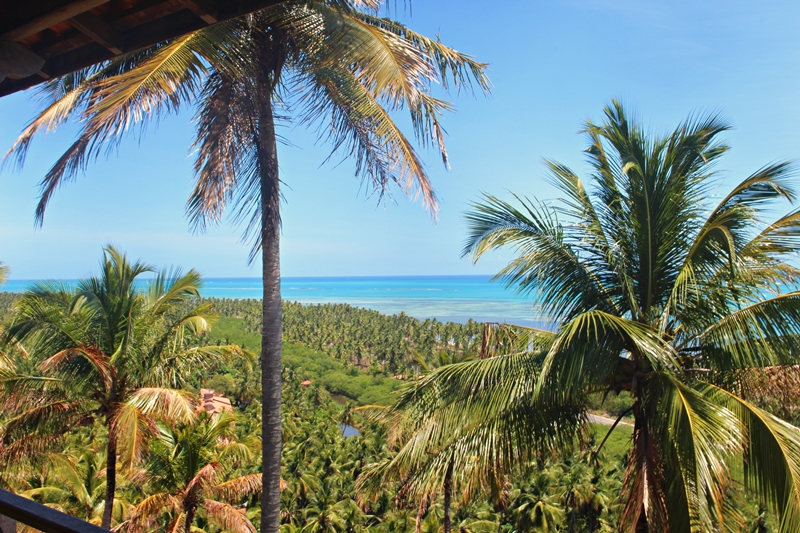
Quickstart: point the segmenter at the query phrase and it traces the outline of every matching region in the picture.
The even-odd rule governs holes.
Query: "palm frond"
[[[609,386],[613,377],[626,359],[658,369],[673,368],[677,366],[676,354],[671,346],[647,325],[598,310],[591,310],[583,313],[561,326],[559,332],[542,365],[541,375],[537,384],[537,395],[550,396],[552,401],[566,394],[596,390]],[[630,383],[630,389],[635,389],[635,383]]]
[[[800,292],[792,292],[758,302],[729,314],[708,327],[696,336],[696,341],[706,352],[708,359],[704,363],[708,368],[725,371],[738,368],[753,368],[798,363],[798,333],[800,333]]]
[[[618,307],[613,294],[603,286],[603,281],[581,259],[578,253],[565,239],[564,229],[553,211],[545,206],[516,196],[520,209],[494,196],[484,195],[483,203],[473,204],[474,211],[466,216],[469,233],[462,250],[462,256],[471,255],[475,262],[489,251],[509,247],[518,251],[519,256],[497,274],[496,278],[503,278],[507,286],[525,294],[534,293],[537,300],[543,304],[543,311],[555,321],[559,321],[571,315],[576,308],[588,305],[597,305],[611,310]]]
[[[154,279],[147,284],[147,297],[154,313],[160,315],[176,307],[184,304],[191,299],[199,297],[202,284],[202,277],[199,272],[193,269],[184,274],[180,268],[160,270]]]
[[[734,413],[705,397],[703,389],[696,391],[676,379],[674,375],[658,372],[649,377],[651,387],[647,393],[653,400],[654,412],[663,415],[652,419],[658,421],[654,431],[660,438],[659,446],[663,454],[665,484],[672,489],[664,491],[669,511],[670,530],[712,531],[720,528],[724,522],[724,509],[725,491],[731,482],[727,462],[742,450],[743,431]]]
[[[157,433],[157,428],[153,419],[136,406],[127,402],[122,404],[116,409],[110,422],[109,432],[110,438],[115,438],[118,442],[119,459],[122,466],[129,469],[137,462],[141,461],[150,438]]]
[[[76,358],[80,358],[88,362],[96,373],[104,385],[106,389],[110,388],[116,374],[115,368],[110,363],[109,357],[96,346],[82,345],[78,345],[59,352],[46,359],[41,365],[41,369],[46,372],[51,371],[66,371],[67,374],[71,373],[70,365]]]
[[[451,82],[457,88],[472,88],[474,83],[481,91],[486,92],[490,90],[491,84],[486,74],[488,64],[476,61],[473,57],[459,52],[445,45],[437,39],[430,39],[391,19],[377,17],[368,13],[358,12],[351,12],[350,15],[359,18],[369,24],[380,28],[408,41],[416,48],[420,50],[438,72],[438,79],[447,91]]]
[[[150,387],[142,387],[135,391],[126,399],[125,403],[137,409],[145,415],[168,421],[188,423],[195,419],[197,411],[197,401],[194,395],[184,390]]]
[[[193,145],[197,150],[194,168],[196,178],[193,190],[187,202],[186,211],[194,227],[199,230],[204,230],[208,222],[216,223],[220,221],[225,207],[235,196],[237,187],[242,185],[248,175],[247,170],[254,157],[251,140],[256,128],[254,118],[248,110],[249,99],[243,93],[246,89],[242,80],[217,72],[208,77],[201,96],[201,102],[196,117],[196,139]]]
[[[208,60],[217,65],[231,65],[231,58],[221,43],[227,42],[233,22],[228,22],[180,37],[163,46],[126,71],[89,82],[94,90],[91,99],[82,115],[83,126],[77,139],[59,159],[42,180],[40,200],[36,210],[36,222],[42,224],[46,208],[55,191],[104,150],[113,149],[126,131],[163,112],[175,112],[198,91],[201,80],[206,75]]]
[[[233,503],[240,502],[250,496],[260,493],[262,489],[262,475],[260,473],[243,476],[226,482],[218,484],[211,489],[210,493],[226,502]]]
[[[723,389],[708,385],[710,390],[714,390],[720,402],[725,404],[739,419],[747,431],[747,446],[745,452],[745,479],[771,507],[777,513],[780,520],[779,532],[786,533],[800,529],[800,430]]]
[[[203,504],[207,514],[207,519],[212,523],[226,531],[234,533],[257,533],[257,530],[246,516],[237,509],[228,504],[218,502],[214,500],[206,499]]]
[[[149,531],[156,525],[161,514],[167,511],[180,512],[181,509],[179,500],[167,493],[158,493],[147,497],[140,502],[133,510],[129,520],[119,526],[119,531],[134,533]]]
[[[313,80],[304,96],[305,111],[302,120],[309,123],[319,123],[319,131],[332,146],[334,153],[342,148],[346,156],[355,158],[356,174],[368,180],[380,195],[386,194],[391,183],[397,183],[406,194],[412,194],[415,187],[422,198],[423,204],[434,213],[438,207],[438,202],[423,164],[412,145],[386,110],[371,92],[350,70],[340,66],[314,69],[309,75]]]

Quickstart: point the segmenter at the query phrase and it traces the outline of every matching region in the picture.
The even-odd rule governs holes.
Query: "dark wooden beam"
[[[89,12],[86,12],[69,19],[69,23],[74,27],[95,41],[103,45],[115,54],[122,54],[124,50],[123,40],[112,27],[103,20]]]
[[[8,31],[2,35],[2,39],[14,42],[16,42],[48,28],[108,2],[110,0],[76,0],[56,9],[52,10],[21,25]]]
[[[218,19],[221,21],[241,16],[272,6],[281,3],[285,0],[223,0],[218,3]]]
[[[209,24],[213,24],[218,22],[217,13],[218,10],[216,4],[211,0],[179,0],[181,4],[191,11],[196,15]]]
[[[186,8],[177,0],[167,0],[153,1],[152,0],[145,2],[140,2],[134,5],[132,9],[124,12],[107,21],[119,31],[132,28],[153,20],[172,14]],[[205,26],[199,20],[200,27]]]
[[[115,12],[103,17],[76,17],[82,13],[88,14],[89,4],[105,3],[110,0],[79,0],[64,5],[54,0],[26,0],[37,5],[37,18],[61,22],[77,18],[77,24],[69,23],[77,29],[55,34],[51,32],[42,32],[30,48],[46,60],[39,76],[35,75],[20,79],[6,79],[0,82],[0,97],[35,86],[45,79],[51,79],[113,58],[123,53],[134,51],[208,26],[207,19],[213,15],[216,21],[220,22],[278,4],[285,0],[190,0],[205,11],[205,16],[199,15],[185,4],[185,0],[142,0],[133,4],[131,8],[121,12]],[[24,14],[14,13],[14,17],[4,20],[0,19],[0,27],[9,28],[4,23],[12,18],[15,22],[10,25],[12,33],[23,26]],[[44,4],[53,4],[49,9],[60,12],[59,16],[40,15]],[[24,0],[0,0],[0,4],[7,2],[16,2]],[[85,9],[79,13],[67,9],[79,9]]]
[[[0,490],[0,514],[1,514],[46,533],[107,533],[109,531],[33,501],[4,490]]]

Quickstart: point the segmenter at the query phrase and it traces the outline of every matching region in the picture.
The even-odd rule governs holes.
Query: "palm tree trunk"
[[[454,467],[453,461],[451,458],[446,471],[443,487],[444,497],[444,512],[443,525],[444,533],[451,533],[451,516],[452,484],[453,469]]]
[[[190,507],[184,510],[185,514],[184,533],[191,533],[191,528],[193,524],[195,517],[196,513],[196,509],[194,507]]]
[[[648,466],[647,454],[649,447],[647,441],[649,436],[648,433],[647,421],[642,409],[641,403],[638,399],[633,406],[634,418],[634,443],[633,460],[640,462],[638,476],[650,474],[647,471]],[[635,525],[634,533],[649,533],[649,524],[646,509],[646,503],[643,498],[638,511],[638,518]]]
[[[280,75],[280,66],[265,60],[259,69],[258,85],[260,89],[258,127],[258,161],[261,173],[260,179],[261,197],[261,237],[263,292],[262,350],[261,354],[262,416],[262,462],[261,533],[277,533],[280,525],[280,479],[282,432],[281,417],[281,348],[282,318],[280,284],[280,197],[276,137],[271,97],[273,85]],[[272,59],[272,45],[268,37],[261,43],[262,59]]]
[[[106,470],[106,492],[101,527],[105,529],[110,529],[115,495],[116,481],[117,449],[117,439],[114,431],[109,431],[107,447]]]

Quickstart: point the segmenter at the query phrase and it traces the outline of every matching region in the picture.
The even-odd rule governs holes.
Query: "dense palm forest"
[[[406,382],[358,367],[350,357],[337,358],[330,348],[334,333],[319,343],[329,349],[325,352],[302,344],[287,331],[284,341],[284,435],[281,526],[284,531],[332,532],[377,531],[440,531],[444,517],[443,494],[433,493],[421,500],[404,494],[400,478],[375,490],[357,485],[363,470],[393,458],[403,443],[390,425],[371,415],[373,403],[390,404]],[[111,524],[123,531],[160,531],[193,523],[192,531],[254,531],[259,519],[259,458],[260,410],[257,367],[222,361],[215,366],[190,372],[187,381],[189,394],[208,386],[226,394],[235,406],[232,413],[210,416],[203,413],[189,421],[167,416],[155,421],[145,449],[118,469]],[[545,455],[521,466],[498,486],[464,493],[453,501],[452,526],[461,532],[586,531],[615,531],[621,508],[619,496],[624,480],[624,450],[632,431],[625,421],[612,432],[600,424],[574,442],[566,456]],[[106,492],[107,427],[97,421],[77,426],[52,445],[27,458],[5,456],[0,481],[4,487],[89,521],[101,523]],[[444,324],[401,316],[392,317],[343,305],[302,306],[286,302],[285,311],[298,336],[306,325],[318,324],[316,331],[347,331],[359,339],[369,339],[376,325],[406,324],[409,334],[394,345],[379,336],[373,337],[374,354],[399,348],[402,344],[429,347],[405,353],[404,372],[423,372],[428,357],[433,368],[449,363],[445,353],[473,354],[480,349],[482,330],[475,324]],[[195,335],[197,343],[244,344],[257,338],[258,327],[248,310],[258,317],[259,303],[245,300],[204,300],[221,316],[208,332]],[[740,531],[756,531],[771,524],[765,509],[743,499],[743,493],[734,487],[730,497],[741,500],[743,519]],[[21,295],[1,293],[2,321],[6,330],[17,320]],[[31,361],[18,349],[9,346],[8,357],[30,365]],[[343,426],[358,428],[358,434],[344,436]],[[473,331],[468,344],[452,341]],[[5,433],[4,446],[13,446],[12,435]],[[2,420],[5,429],[13,419],[7,412]]]
[[[184,334],[185,350],[207,345],[218,351],[225,346],[230,356],[182,370],[185,399],[190,399],[200,387],[212,387],[232,399],[233,412],[186,414],[174,403],[155,410],[160,398],[134,391],[118,410],[137,410],[140,427],[123,434],[137,443],[136,449],[119,443],[113,481],[109,476],[109,435],[123,431],[122,423],[107,425],[103,407],[104,392],[114,381],[98,389],[80,379],[71,388],[41,384],[71,378],[98,372],[80,363],[82,356],[91,356],[99,366],[100,352],[68,347],[60,352],[75,359],[57,371],[35,352],[47,349],[42,335],[24,334],[47,322],[91,335],[98,326],[82,329],[72,306],[65,307],[67,322],[59,322],[59,303],[79,294],[66,287],[43,283],[24,295],[0,294],[5,345],[2,372],[4,410],[2,416],[1,486],[99,525],[105,518],[120,531],[254,531],[259,521],[260,409],[257,370],[252,358],[236,356],[234,345],[254,334],[246,312],[259,302],[179,298],[163,324],[175,324],[174,317],[188,317],[187,310],[202,310],[209,323],[223,326],[221,332],[199,328]],[[343,330],[373,346],[375,376],[360,368],[352,357],[337,358],[329,340],[321,341],[328,353],[301,344],[287,332],[285,343],[283,418],[282,530],[289,531],[439,531],[443,517],[442,498],[432,493],[421,501],[403,494],[401,479],[375,490],[358,489],[358,480],[365,468],[391,458],[401,444],[389,424],[370,415],[372,403],[390,404],[405,381],[383,375],[381,354],[407,347],[400,370],[417,373],[478,351],[481,334],[476,324],[444,324],[401,316],[392,317],[346,306],[307,306],[287,302],[286,309],[299,334],[305,322],[328,326],[332,339]],[[453,522],[460,531],[613,531],[619,507],[614,499],[623,481],[619,449],[631,433],[626,426],[616,430],[598,456],[594,433],[576,444],[567,457],[544,456],[523,466],[491,494],[471,493],[455,503]],[[128,265],[124,256],[109,248],[104,276],[93,279],[98,294],[128,295],[129,313],[145,313],[138,298],[154,292],[150,288],[137,296],[132,284],[114,288],[113,268]],[[58,427],[66,419],[45,402],[21,405],[19,390],[23,383],[26,390],[51,399],[58,393],[84,398],[73,427]],[[375,329],[395,323],[406,324],[407,335],[392,341],[376,336]],[[141,360],[141,353],[130,351],[128,363]],[[123,361],[116,358],[116,377],[124,371]],[[106,505],[109,483],[113,483],[111,505]],[[163,294],[173,285],[157,280]],[[55,417],[43,425],[37,413]],[[350,388],[338,386],[337,380],[350,381]],[[159,328],[158,322],[147,321],[148,328]],[[597,427],[597,434],[604,437],[607,428]]]
[[[395,375],[418,371],[421,366],[438,366],[438,360],[478,356],[483,325],[471,320],[464,324],[427,319],[422,321],[404,314],[388,316],[373,310],[354,307],[346,304],[319,304],[303,305],[296,302],[283,302],[283,339],[288,342],[298,343],[331,355],[346,364],[388,375]],[[254,335],[261,332],[261,309],[259,300],[225,299],[207,299],[223,317],[241,319],[246,331]]]

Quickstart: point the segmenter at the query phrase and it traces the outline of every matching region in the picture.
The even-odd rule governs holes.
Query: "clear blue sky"
[[[576,134],[585,118],[601,119],[601,108],[613,96],[625,101],[656,131],[668,131],[694,110],[720,109],[736,128],[726,136],[733,148],[719,166],[728,185],[771,161],[799,158],[800,144],[800,2],[600,0],[571,0],[555,2],[462,0],[412,0],[412,16],[399,12],[398,17],[416,30],[432,36],[438,32],[445,43],[491,64],[490,76],[495,87],[490,97],[452,94],[458,112],[445,118],[452,169],[446,173],[435,153],[423,153],[443,205],[436,225],[420,205],[395,194],[395,202],[379,205],[362,191],[349,163],[320,166],[329,152],[302,128],[285,127],[282,134],[294,144],[280,148],[281,171],[287,183],[282,250],[284,276],[474,274],[495,272],[508,257],[498,254],[474,265],[459,256],[465,232],[463,213],[482,191],[506,196],[508,190],[549,199],[556,193],[543,181],[542,157],[554,158],[585,174],[584,140]],[[23,173],[6,170],[0,175],[0,260],[11,266],[13,279],[81,277],[95,270],[102,244],[113,243],[131,255],[159,265],[193,266],[209,277],[259,276],[260,269],[246,264],[249,247],[239,242],[240,230],[227,222],[203,235],[191,235],[182,210],[191,185],[191,113],[187,112],[149,128],[144,139],[128,138],[117,155],[101,160],[55,196],[41,231],[32,228],[39,179],[70,142],[75,131],[68,128],[36,140]],[[37,109],[26,93],[0,99],[0,147],[4,152]]]

